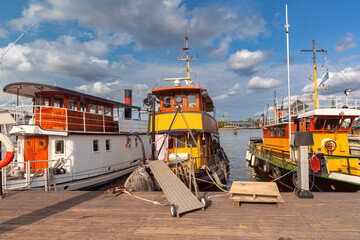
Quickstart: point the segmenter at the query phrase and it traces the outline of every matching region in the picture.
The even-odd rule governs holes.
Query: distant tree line
[[[231,121],[234,122],[239,122],[237,123],[246,122],[251,123],[257,126],[259,126],[260,119],[256,119],[248,118],[247,120]],[[224,127],[227,122],[230,122],[228,121],[224,121],[226,122],[220,121],[218,121],[218,125],[220,129],[221,128]]]

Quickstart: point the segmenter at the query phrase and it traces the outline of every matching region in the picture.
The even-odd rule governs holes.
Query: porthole
[[[40,147],[44,146],[44,141],[39,141],[39,146],[42,146]]]

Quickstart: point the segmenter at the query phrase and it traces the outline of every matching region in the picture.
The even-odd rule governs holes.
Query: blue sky
[[[327,62],[322,54],[318,55],[318,64],[325,63],[325,68],[329,69],[330,79],[325,83],[328,90],[318,93],[323,98],[342,97],[345,88],[352,88],[352,97],[358,97],[360,90],[360,49],[359,44],[360,34],[357,30],[360,23],[360,17],[356,10],[360,7],[360,1],[351,0],[344,2],[334,1],[234,0],[217,1],[145,0],[64,0],[60,1],[52,0],[34,1],[18,0],[14,1],[2,1],[0,9],[1,34],[0,39],[0,53],[3,54],[14,41],[32,24],[41,18],[3,57],[0,78],[1,88],[7,84],[22,81],[56,84],[65,87],[116,100],[122,101],[124,88],[131,88],[134,92],[134,103],[139,105],[153,86],[165,86],[169,84],[161,80],[166,77],[182,77],[186,75],[184,62],[175,61],[185,55],[181,50],[184,45],[185,29],[189,37],[192,56],[199,56],[199,60],[190,62],[193,80],[209,91],[215,103],[218,120],[224,114],[228,120],[237,120],[258,117],[267,102],[272,102],[275,89],[278,97],[287,96],[285,14],[285,4],[288,4],[290,30],[291,88],[292,99],[308,100],[314,88],[308,79],[308,75],[312,74],[312,53],[299,54],[301,49],[312,49],[312,38],[316,40],[318,49],[323,48],[328,51]],[[0,94],[0,102],[12,101],[12,96]],[[318,78],[323,76],[324,72],[318,72]]]

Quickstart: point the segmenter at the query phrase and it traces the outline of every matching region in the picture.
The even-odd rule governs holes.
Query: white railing
[[[318,99],[318,109],[359,109],[357,105],[357,99],[340,98],[342,99],[325,99],[327,100]],[[283,110],[277,109],[276,116],[272,113],[267,115],[265,112],[264,115],[267,116],[264,123],[264,126],[285,123],[289,121],[289,114]],[[315,109],[315,105],[314,100],[311,100],[303,102],[299,101],[295,105],[292,102],[291,115],[294,116],[311,111]],[[280,111],[284,115],[280,117]],[[270,115],[274,118],[272,118],[268,115]]]
[[[114,116],[80,111],[64,108],[60,108],[49,106],[34,105],[20,106],[6,106],[2,105],[0,109],[8,110],[14,117],[18,125],[36,124],[45,129],[53,129],[66,131],[99,132],[123,132],[130,131],[134,132],[147,131],[147,120],[143,121],[139,119],[127,119],[118,111],[118,116]],[[139,111],[133,111],[132,116],[136,117],[140,117]],[[128,125],[132,126],[131,130],[127,129]],[[145,121],[146,123],[146,128],[142,128]],[[49,112],[45,111],[51,109]]]
[[[49,176],[45,176],[45,173],[48,172],[53,171],[53,176],[62,175],[66,176],[67,179],[72,176],[73,171],[70,159],[58,159],[56,160],[41,160],[37,161],[17,162],[11,162],[7,167],[3,167],[2,182],[4,189],[17,189],[22,188],[41,187],[45,186],[45,182],[49,180]],[[32,167],[33,163],[44,163],[46,162],[49,167],[42,168],[38,168]]]

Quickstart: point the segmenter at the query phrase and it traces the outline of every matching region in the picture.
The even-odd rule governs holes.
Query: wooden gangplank
[[[149,161],[148,164],[151,170],[168,200],[174,206],[177,216],[180,216],[180,214],[191,211],[204,208],[204,206],[197,198],[174,173],[163,160],[156,160],[154,161]]]
[[[230,191],[230,199],[233,200],[234,207],[239,207],[242,202],[268,203],[282,203],[284,202],[282,198],[275,182],[249,182],[233,181]]]

